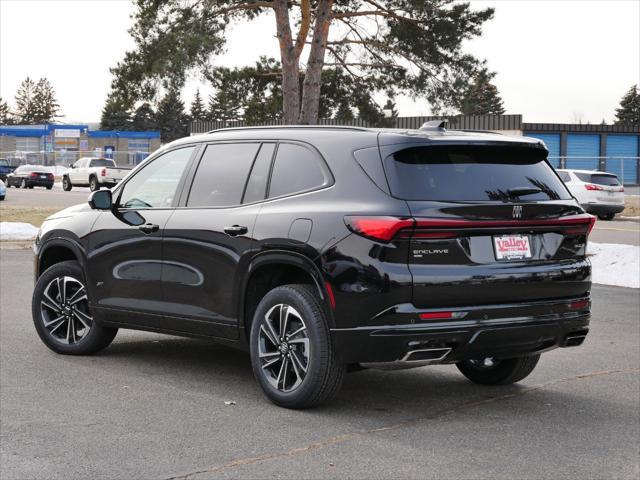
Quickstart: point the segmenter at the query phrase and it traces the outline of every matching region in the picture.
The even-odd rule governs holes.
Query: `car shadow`
[[[399,371],[363,370],[347,374],[342,389],[333,402],[314,409],[297,412],[304,418],[331,418],[357,429],[386,421],[391,423],[413,418],[433,418],[477,405],[497,405],[504,412],[504,402],[499,402],[530,391],[527,383],[505,386],[489,387],[473,384],[461,375],[454,365],[440,365]],[[129,374],[144,375],[145,380],[167,384],[183,389],[211,395],[216,398],[223,392],[225,397],[234,401],[268,409],[274,416],[291,415],[290,411],[276,407],[265,399],[254,379],[248,353],[210,341],[153,334],[149,334],[149,338],[116,340],[111,346],[94,359],[100,368],[111,369],[116,368]],[[547,390],[546,395],[553,398],[560,393]]]

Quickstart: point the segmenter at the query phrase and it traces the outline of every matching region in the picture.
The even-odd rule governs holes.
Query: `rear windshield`
[[[90,162],[90,167],[114,167],[114,161],[109,159],[92,159]]]
[[[599,174],[582,173],[576,172],[577,177],[584,182],[608,186],[616,186],[621,185],[617,177],[613,175]]]
[[[393,196],[407,200],[462,201],[524,201],[570,199],[571,197],[564,185],[545,161],[546,151],[526,147],[488,146],[427,146],[403,149],[387,157],[385,161],[385,169]]]

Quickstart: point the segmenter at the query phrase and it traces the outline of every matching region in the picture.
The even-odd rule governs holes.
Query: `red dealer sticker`
[[[532,257],[529,237],[525,235],[504,235],[506,236],[494,237],[494,245],[496,257],[497,260],[527,259]]]

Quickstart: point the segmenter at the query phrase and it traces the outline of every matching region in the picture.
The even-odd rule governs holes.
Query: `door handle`
[[[234,236],[246,234],[248,232],[248,228],[246,226],[232,225],[234,226],[224,228],[224,232],[231,236]]]
[[[149,223],[148,223],[137,228],[143,232],[143,233],[148,234],[159,231],[159,226],[155,224]]]

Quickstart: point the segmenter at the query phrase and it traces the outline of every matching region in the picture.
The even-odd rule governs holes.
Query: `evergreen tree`
[[[351,108],[348,102],[342,102],[339,106],[336,113],[335,118],[337,120],[344,123],[344,124],[348,124],[354,120],[353,110]]]
[[[10,125],[14,123],[14,119],[10,112],[9,107],[7,102],[2,100],[2,97],[0,97],[0,125]]]
[[[156,118],[161,135],[162,141],[166,143],[188,135],[189,123],[189,119],[184,110],[184,104],[178,91],[172,89],[168,91],[159,104]]]
[[[35,90],[36,84],[28,77],[20,84],[15,97],[17,124],[30,124],[34,123],[35,111],[35,101],[34,103]]]
[[[100,126],[101,130],[129,130],[131,127],[131,116],[129,108],[124,101],[117,95],[112,92],[107,99],[102,111]]]
[[[50,123],[54,121],[56,117],[59,117],[59,105],[57,102],[55,92],[47,78],[40,78],[34,89],[33,101],[34,105],[34,112],[33,119],[34,123]]]
[[[191,105],[191,119],[195,121],[197,120],[201,120],[205,119],[206,115],[206,111],[198,88],[196,92],[194,99]]]
[[[620,101],[620,106],[616,110],[616,118],[615,123],[625,125],[640,126],[640,92],[637,85],[633,85]]]
[[[134,113],[132,123],[132,130],[143,131],[156,130],[158,127],[156,119],[156,114],[152,107],[149,103],[145,102],[138,107]]]
[[[461,114],[468,115],[504,114],[505,110],[503,106],[503,102],[499,95],[497,87],[491,83],[491,79],[495,76],[495,73],[491,73],[484,69],[475,75],[471,83],[464,92],[458,106]]]

